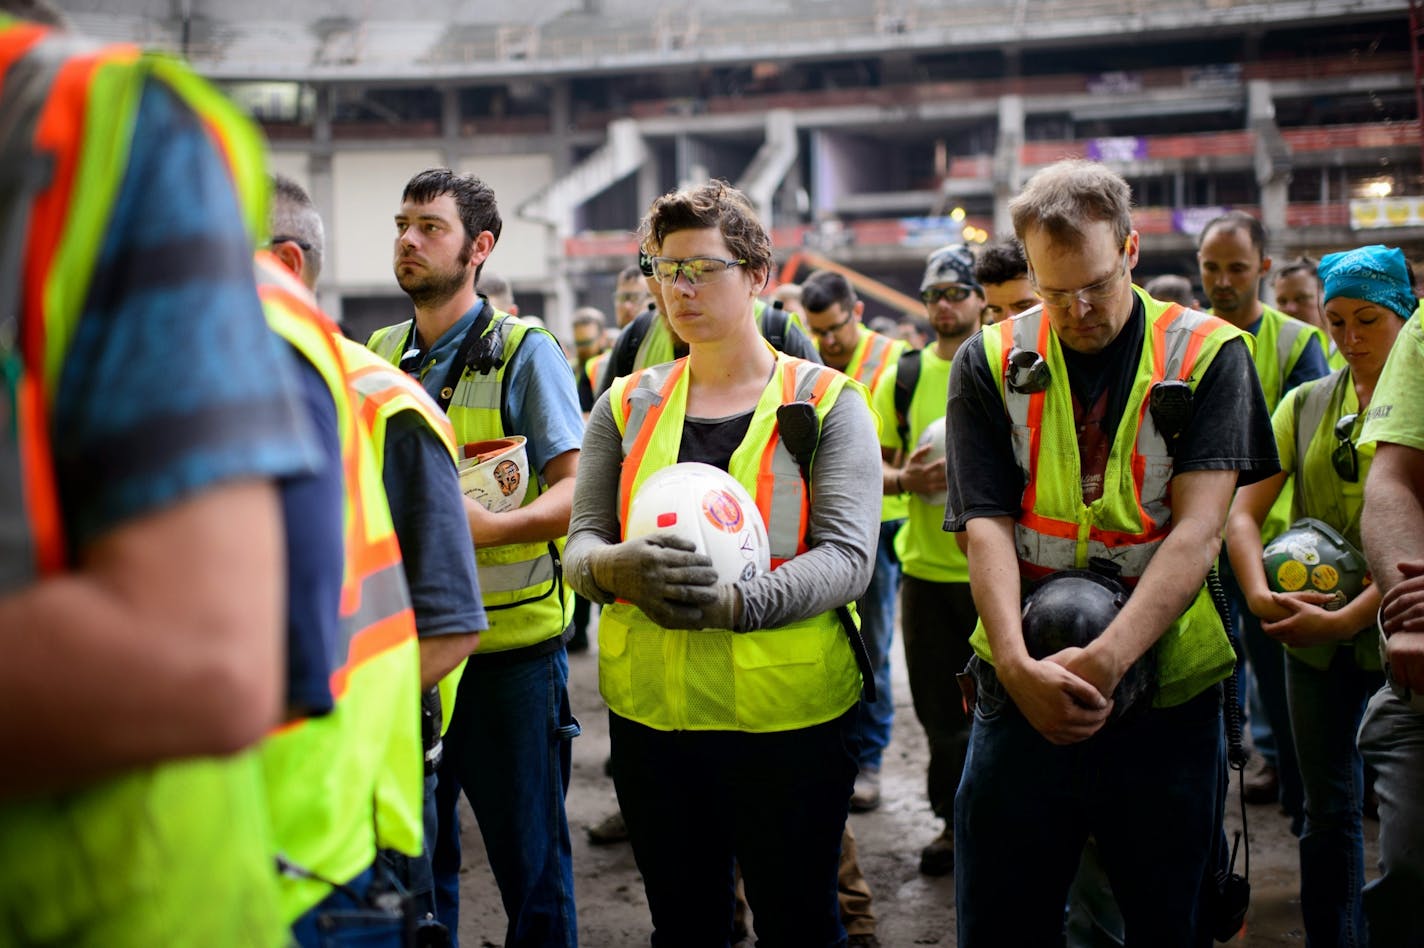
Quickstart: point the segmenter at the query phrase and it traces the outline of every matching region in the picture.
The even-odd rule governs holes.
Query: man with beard
[[[931,424],[944,418],[951,362],[962,343],[978,330],[986,299],[975,275],[974,255],[963,244],[942,247],[929,256],[920,293],[936,339],[923,349],[903,354],[871,397],[878,416],[895,422],[882,425],[883,491],[889,497],[908,494],[906,520],[895,536],[895,552],[901,564],[901,628],[914,708],[929,741],[928,794],[933,812],[946,823],[942,832],[922,850],[919,867],[924,874],[942,875],[954,870],[953,805],[967,750],[969,727],[954,680],[972,655],[967,641],[977,622],[966,557],[955,541],[943,533],[946,480],[944,456],[919,442]]]
[[[563,581],[560,565],[583,429],[572,375],[554,336],[494,307],[473,288],[485,261],[493,250],[502,226],[492,189],[474,177],[434,168],[409,180],[396,217],[395,276],[415,307],[413,319],[376,331],[367,346],[416,377],[448,413],[460,444],[514,435],[525,435],[531,479],[520,507],[496,515],[467,497],[464,510],[475,547],[481,592],[490,625],[462,675],[446,739],[438,792],[442,823],[435,857],[440,918],[455,932],[458,924],[458,830],[454,823],[455,787],[463,786],[478,820],[508,917],[507,946],[575,945],[577,941],[569,832],[563,803],[570,775],[570,741],[580,731],[568,705],[566,640],[573,598]]]
[[[1328,374],[1323,333],[1312,326],[1265,305],[1259,298],[1261,278],[1271,270],[1271,259],[1265,255],[1266,233],[1260,221],[1246,212],[1233,211],[1210,220],[1200,233],[1198,256],[1202,286],[1211,306],[1210,313],[1255,336],[1254,359],[1269,412],[1274,412],[1282,397],[1297,385]],[[1261,762],[1245,774],[1247,800],[1256,803],[1278,801],[1292,818],[1292,831],[1300,832],[1303,810],[1303,792],[1297,767],[1286,700],[1282,645],[1261,632],[1260,624],[1251,613],[1229,569],[1222,570],[1234,622],[1241,631],[1255,682],[1253,705],[1251,736]],[[1262,540],[1268,542],[1288,526],[1291,491],[1285,488],[1262,526]]]
[[[899,584],[899,565],[894,556],[894,538],[905,517],[905,500],[900,494],[884,496],[874,571],[870,585],[857,604],[862,634],[869,651],[876,684],[876,701],[861,703],[853,732],[853,753],[857,755],[858,772],[850,804],[853,812],[874,810],[880,803],[880,773],[883,751],[890,741],[894,712],[891,690],[890,649],[893,637],[895,599]],[[822,269],[811,274],[799,291],[809,330],[825,363],[867,386],[873,393],[883,384],[904,348],[904,343],[875,332],[862,325],[865,302],[858,300],[850,283],[842,274]],[[894,424],[893,417],[881,418],[881,429]]]

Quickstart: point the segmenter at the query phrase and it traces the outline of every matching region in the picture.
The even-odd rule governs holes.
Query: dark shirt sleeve
[[[1289,375],[1283,383],[1282,396],[1301,384],[1324,376],[1330,373],[1328,362],[1320,344],[1319,336],[1312,334]]]
[[[489,627],[480,596],[474,555],[455,466],[446,448],[414,413],[404,411],[387,421],[383,479],[401,552],[419,637],[475,632]]]
[[[53,417],[56,472],[71,546],[77,549],[124,521],[171,505],[218,484],[244,478],[273,479],[311,469],[321,462],[305,431],[293,371],[277,337],[267,328],[254,285],[251,239],[244,229],[226,167],[194,115],[160,84],[149,82],[142,93],[126,172],[95,265],[91,284],[58,382]]]
[[[946,456],[948,486],[944,529],[953,532],[963,531],[968,521],[977,517],[1017,516],[1021,509],[1024,479],[1012,451],[1012,425],[984,355],[982,334],[975,334],[960,347],[952,364],[947,401],[948,448]]]
[[[611,385],[614,379],[631,371],[636,358],[637,347],[648,331],[650,321],[656,318],[656,314],[649,309],[637,315],[620,334],[613,346],[608,358],[601,369],[599,378],[591,380],[595,402]]]
[[[329,684],[330,674],[346,660],[340,652],[342,640],[339,613],[344,564],[342,468],[338,460],[341,456],[334,401],[324,380],[311,364],[291,350],[303,407],[324,462],[316,472],[282,479],[280,488],[287,558],[288,670],[287,707],[292,712],[306,717],[329,713],[334,703]]]
[[[413,411],[403,411],[386,422],[386,457],[383,478],[410,592],[410,603],[416,612],[416,636],[455,635],[491,628],[480,600],[480,586],[474,566],[474,552],[460,491],[460,478],[448,451]]]
[[[1239,470],[1238,486],[1243,486],[1271,476],[1280,470],[1271,420],[1251,355],[1244,339],[1237,338],[1222,346],[1195,389],[1192,418],[1182,436],[1174,461],[1174,473],[1202,470]]]
[[[578,396],[581,412],[586,414],[591,411],[595,400],[593,389],[594,380],[589,379],[586,362],[578,366],[576,375]]]
[[[784,335],[783,350],[786,354],[819,364],[823,364],[821,356],[806,332],[788,316]]]

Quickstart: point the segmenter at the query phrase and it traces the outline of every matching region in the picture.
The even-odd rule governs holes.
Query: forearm
[[[977,612],[986,632],[996,668],[1011,675],[1014,669],[1030,660],[1022,634],[1021,609],[1021,581],[1013,537],[1014,521],[1007,517],[982,517],[969,520],[966,529],[971,589]]]
[[[1226,538],[1227,550],[1233,573],[1253,611],[1257,611],[1257,605],[1270,597],[1262,560],[1263,548],[1260,535],[1260,523],[1250,516],[1234,510],[1227,523]]]
[[[0,797],[63,790],[132,768],[174,758],[231,753],[260,738],[279,719],[284,665],[282,549],[275,491],[268,485],[248,483],[217,489],[117,531],[86,551],[77,571],[42,581],[0,600],[0,629],[5,639],[0,684]]]
[[[479,632],[470,632],[430,636],[419,639],[420,667],[421,686],[422,690],[431,688],[452,671],[477,648],[479,639]]]
[[[476,549],[519,543],[539,542],[553,540],[566,535],[568,528],[573,495],[573,482],[568,481],[555,484],[529,504],[503,513],[491,514],[470,497],[465,498],[466,511]]]
[[[1220,548],[1220,524],[1194,519],[1187,519],[1175,525],[1156,553],[1123,609],[1100,638],[1088,647],[1089,652],[1097,651],[1112,656],[1114,665],[1120,672],[1124,671],[1158,641],[1175,620],[1184,613],[1201,589]]]

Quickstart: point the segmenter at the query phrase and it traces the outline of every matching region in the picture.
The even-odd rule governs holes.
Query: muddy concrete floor
[[[914,714],[898,638],[893,655],[895,716],[892,742],[886,752],[882,772],[883,804],[874,812],[851,815],[862,868],[872,887],[880,942],[886,948],[956,945],[953,875],[935,878],[918,873],[918,851],[939,833],[940,823],[931,814],[923,785],[928,745]],[[584,733],[574,742],[573,775],[566,805],[572,832],[580,943],[586,948],[630,948],[649,944],[650,925],[641,880],[629,845],[591,846],[585,828],[602,820],[616,808],[612,782],[602,771],[608,748],[607,711],[598,693],[596,653],[570,655],[570,697]],[[1297,850],[1286,819],[1275,806],[1248,806],[1253,898],[1245,932],[1229,944],[1256,946],[1304,945],[1298,889]],[[506,920],[473,816],[462,800],[464,857],[460,943],[467,948],[502,946]],[[1366,819],[1366,867],[1371,879],[1376,873],[1378,823]],[[1228,833],[1240,826],[1239,807],[1234,785],[1228,815]]]

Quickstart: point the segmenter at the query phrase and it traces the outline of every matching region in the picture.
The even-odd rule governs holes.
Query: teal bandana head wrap
[[[1370,245],[1343,252],[1325,255],[1319,264],[1318,273],[1323,285],[1323,298],[1326,303],[1337,297],[1364,300],[1392,310],[1403,319],[1408,320],[1418,305],[1412,286],[1411,274],[1403,252],[1397,248],[1389,248],[1382,245]]]

